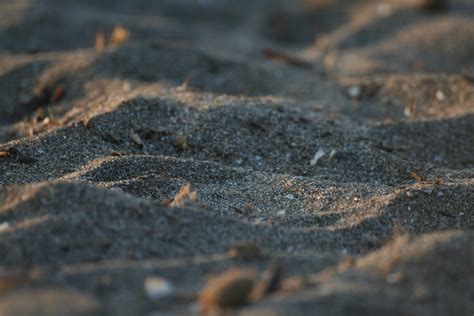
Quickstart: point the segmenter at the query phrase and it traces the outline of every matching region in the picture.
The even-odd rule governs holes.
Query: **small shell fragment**
[[[318,161],[325,155],[325,152],[323,148],[319,148],[319,149],[311,160],[310,163],[311,166],[313,166],[317,165]]]
[[[137,133],[132,130],[130,132],[130,137],[135,144],[136,142],[136,144],[141,146],[142,144],[143,146],[143,142]]]

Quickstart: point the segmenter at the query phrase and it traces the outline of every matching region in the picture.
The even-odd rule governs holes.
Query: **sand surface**
[[[209,278],[232,268],[253,268],[260,274],[273,262],[281,267],[280,283],[272,293],[249,304],[225,311],[230,315],[468,315],[474,314],[474,1],[452,0],[447,11],[419,10],[416,0],[333,0],[236,0],[90,0],[0,0],[0,315],[190,315],[200,313],[197,298]],[[144,287],[151,277],[165,278],[175,289],[166,297],[152,298]],[[253,241],[262,255],[239,259],[227,252],[239,241]],[[108,41],[120,24],[130,37],[119,39]],[[188,184],[195,195],[177,193]]]

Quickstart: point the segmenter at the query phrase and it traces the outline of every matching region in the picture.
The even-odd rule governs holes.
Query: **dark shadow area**
[[[468,114],[458,118],[440,119],[428,121],[412,122],[401,122],[393,124],[383,125],[373,128],[370,133],[371,137],[380,140],[388,150],[391,148],[397,151],[399,156],[408,159],[428,163],[440,167],[455,169],[465,169],[474,167],[474,114]]]
[[[262,32],[265,37],[280,43],[295,45],[309,45],[313,43],[318,36],[331,32],[348,21],[347,14],[344,7],[337,5],[333,6],[314,9],[306,9],[302,8],[294,12],[283,11],[270,13],[264,21]]]
[[[0,124],[6,124],[13,123],[28,115],[30,115],[40,107],[46,105],[46,100],[39,100],[39,94],[37,100],[34,100],[35,89],[42,72],[50,65],[50,62],[43,61],[45,62],[35,62],[22,65],[0,75],[0,89],[4,92],[0,96]]]
[[[34,1],[26,10],[20,23],[8,27],[0,31],[0,49],[12,53],[21,53],[32,54],[48,52],[93,48],[96,32],[102,32],[108,37],[116,25],[123,25],[132,33],[134,41],[154,39],[181,39],[192,40],[195,35],[197,29],[213,29],[230,30],[240,27],[247,17],[243,12],[227,5],[213,6],[202,5],[197,1],[103,1],[83,1],[79,4],[74,1],[51,1]],[[250,10],[254,5],[246,3]],[[239,2],[240,9],[243,4]]]

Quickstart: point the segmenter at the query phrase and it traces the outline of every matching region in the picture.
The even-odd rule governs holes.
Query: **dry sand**
[[[474,314],[474,4],[471,0],[452,0],[448,11],[419,11],[415,0],[370,1],[210,0],[93,0],[0,0],[0,315],[186,315],[198,313],[197,297],[209,277],[232,268],[263,270],[272,262],[280,262],[283,283],[273,294],[231,312],[242,315],[470,315]],[[145,278],[152,276],[164,278],[174,286],[172,295],[152,300],[144,290]],[[263,256],[242,260],[225,254],[239,239],[256,243]],[[118,24],[130,32],[129,38],[115,39],[115,45],[103,45]],[[198,199],[172,202],[175,194],[188,183]]]

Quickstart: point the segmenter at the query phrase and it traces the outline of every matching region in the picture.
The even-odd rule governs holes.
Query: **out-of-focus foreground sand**
[[[0,0],[0,315],[186,315],[199,313],[198,297],[209,278],[232,268],[251,268],[259,275],[273,263],[280,265],[280,280],[270,294],[224,312],[245,315],[470,315],[474,314],[474,1],[452,0],[448,10],[420,10],[415,0],[370,1],[210,0],[90,0]],[[228,252],[240,240],[253,242],[261,251],[239,258],[240,247]],[[163,278],[175,288],[169,293],[156,283],[154,277]]]

